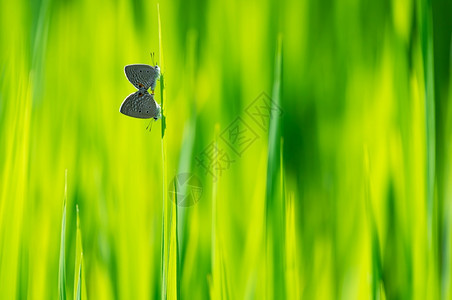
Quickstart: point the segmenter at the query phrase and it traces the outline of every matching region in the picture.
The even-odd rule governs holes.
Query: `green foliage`
[[[450,37],[452,2],[447,0],[321,1],[166,1],[158,6],[156,1],[126,0],[107,2],[48,0],[0,2],[0,119],[0,299],[273,299],[451,298],[452,290],[451,152],[452,128]],[[154,94],[162,109],[161,130],[146,131],[147,122],[122,115],[117,111],[124,98],[135,90],[124,76],[123,66],[134,63],[151,63],[148,52],[157,52],[162,74]],[[171,185],[178,173],[195,174],[202,186]],[[177,206],[188,193],[197,193],[199,202],[189,207]],[[242,137],[236,124],[242,124],[248,136]],[[276,117],[268,118],[270,100]],[[62,188],[66,189],[61,212]]]

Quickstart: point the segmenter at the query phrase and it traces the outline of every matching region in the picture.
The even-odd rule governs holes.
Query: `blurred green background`
[[[0,0],[0,299],[36,299],[77,298],[77,288],[81,287],[81,298],[100,299],[369,299],[451,299],[452,193],[451,147],[452,125],[451,65],[452,5],[451,0],[363,0],[165,1],[160,4],[161,36],[159,40],[157,1],[53,0],[15,1]],[[148,122],[119,114],[119,105],[135,89],[124,76],[125,64],[152,63],[149,53],[154,52],[164,75],[155,92],[159,104],[163,95],[166,130],[162,139],[161,119],[154,124],[151,133],[145,129]],[[178,185],[179,200],[173,199],[171,181],[179,173],[196,174],[203,191],[196,204],[188,207],[174,205],[187,193],[187,185]],[[66,218],[62,215],[67,188]],[[79,229],[77,233],[76,205],[79,209]]]

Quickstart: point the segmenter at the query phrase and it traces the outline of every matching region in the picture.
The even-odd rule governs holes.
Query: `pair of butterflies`
[[[155,121],[161,117],[161,109],[154,99],[154,91],[156,83],[160,76],[160,69],[157,65],[153,66],[142,64],[135,64],[131,65],[127,65],[124,70],[127,78],[138,90],[126,97],[126,98],[121,105],[120,112],[128,116],[138,118],[145,119],[154,118]],[[151,95],[148,91],[149,87],[151,90]]]

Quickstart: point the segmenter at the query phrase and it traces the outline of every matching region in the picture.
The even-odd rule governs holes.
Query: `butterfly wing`
[[[147,90],[151,87],[152,90],[154,90],[156,84],[156,80],[160,77],[160,70],[157,65],[153,67],[149,65],[141,64],[134,64],[132,65],[127,65],[124,70],[127,78],[138,90]]]
[[[152,118],[156,119],[160,118],[160,107],[155,101],[152,95],[146,92],[138,91],[137,92],[130,94],[123,102],[120,108],[120,112],[128,116],[132,117],[145,119]]]

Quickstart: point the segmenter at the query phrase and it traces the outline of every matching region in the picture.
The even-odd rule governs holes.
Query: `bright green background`
[[[0,1],[0,299],[57,299],[59,282],[66,286],[68,299],[73,299],[75,265],[79,265],[80,244],[76,244],[76,204],[79,208],[83,248],[83,279],[89,299],[144,299],[179,296],[184,299],[218,298],[235,299],[367,299],[451,298],[452,178],[451,162],[452,112],[450,87],[452,8],[451,0],[231,1],[165,1],[160,4],[163,53],[159,49],[156,1],[104,1],[72,0]],[[159,120],[150,134],[145,128],[148,122],[123,116],[118,110],[122,100],[135,89],[124,76],[123,66],[133,63],[151,63],[149,52],[155,52],[158,63],[163,55],[166,130],[163,142]],[[184,210],[163,197],[172,178],[179,172],[192,172],[199,175],[204,189],[200,202]],[[229,150],[217,135],[240,115],[260,137],[239,157]],[[195,158],[214,140],[236,160],[215,182],[197,166]],[[259,128],[243,111],[264,91],[284,110],[270,131]],[[67,214],[65,235],[66,281],[59,280],[60,243],[65,181],[67,169]],[[165,269],[167,284],[162,284],[162,262],[167,262]],[[155,98],[161,103],[162,88],[159,82]],[[278,57],[282,58],[282,74],[278,76]],[[282,51],[278,54],[278,37],[282,42]]]

